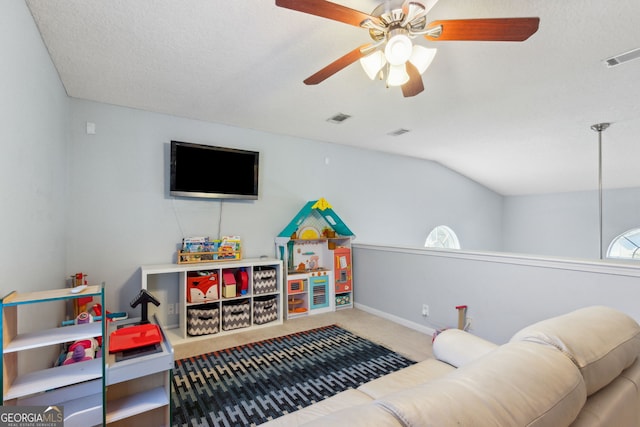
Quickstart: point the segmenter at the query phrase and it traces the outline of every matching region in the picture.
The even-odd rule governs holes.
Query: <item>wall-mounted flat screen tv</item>
[[[170,172],[170,195],[175,196],[209,198],[252,199],[258,199],[259,156],[259,152],[184,142],[176,141],[171,141]]]

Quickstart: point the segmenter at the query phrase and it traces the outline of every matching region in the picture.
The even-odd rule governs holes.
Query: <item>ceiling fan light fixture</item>
[[[390,64],[389,69],[387,80],[387,86],[392,87],[397,86],[401,86],[408,82],[410,78],[409,74],[407,73],[405,64],[404,63],[400,65],[394,65]]]
[[[418,45],[414,45],[413,47],[411,56],[409,60],[418,70],[420,74],[423,74],[430,65],[435,57],[438,49],[432,48],[427,48],[423,46]]]
[[[386,60],[392,65],[398,65],[405,64],[412,54],[412,45],[411,41],[407,35],[405,30],[393,30],[389,32],[390,36],[385,47],[385,52],[384,52]],[[392,35],[393,31],[398,31],[398,32]]]
[[[360,59],[359,61],[365,72],[371,80],[374,80],[380,71],[384,66],[386,64],[386,60],[384,55],[381,50],[377,50],[372,53]]]

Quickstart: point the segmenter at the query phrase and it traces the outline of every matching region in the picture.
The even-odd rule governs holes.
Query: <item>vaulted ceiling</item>
[[[403,98],[400,88],[387,88],[382,80],[371,81],[356,62],[315,87],[304,85],[303,80],[357,46],[372,41],[365,29],[275,6],[275,0],[227,1],[215,0],[26,0],[69,96],[252,129],[434,160],[504,195],[593,190],[598,186],[598,134],[589,128],[595,123],[612,122],[611,127],[602,133],[604,187],[639,187],[640,177],[637,167],[640,156],[640,59],[607,68],[603,60],[640,47],[640,1],[620,0],[609,4],[592,0],[439,0],[430,11],[426,20],[539,16],[539,30],[526,42],[431,42],[422,38],[414,42],[439,49],[436,58],[423,76],[425,91],[413,98]],[[382,0],[335,0],[340,4],[370,14]],[[326,120],[339,112],[352,117],[339,125]],[[400,128],[411,131],[398,136],[388,135]]]

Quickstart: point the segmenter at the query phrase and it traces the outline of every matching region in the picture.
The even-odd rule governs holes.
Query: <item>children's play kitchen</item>
[[[323,198],[307,203],[281,232],[276,239],[276,251],[286,266],[286,302],[288,319],[308,315],[317,314],[337,309],[353,307],[353,290],[351,241],[355,236],[335,212],[327,201]]]

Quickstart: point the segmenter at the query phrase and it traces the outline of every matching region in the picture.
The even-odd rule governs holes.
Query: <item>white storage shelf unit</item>
[[[107,404],[106,423],[114,425],[170,425],[170,396],[171,382],[170,375],[174,362],[173,348],[167,340],[163,333],[163,339],[160,345],[160,351],[123,360],[116,361],[116,355],[112,353],[105,353],[107,394]],[[109,323],[109,335],[120,326],[126,327],[128,323],[137,324],[134,320],[114,323]],[[154,323],[158,324],[157,319],[153,318]]]
[[[18,376],[22,352],[53,346],[60,346],[65,343],[95,337],[104,337],[105,332],[103,322],[99,322],[54,328],[32,332],[22,332],[18,325],[18,308],[26,310],[37,310],[35,304],[65,301],[87,297],[99,298],[99,302],[104,306],[104,287],[95,285],[87,287],[83,292],[74,294],[67,289],[22,293],[12,292],[0,301],[2,312],[2,336],[0,341],[2,346],[2,392],[4,405],[64,406],[65,426],[81,426],[102,425],[104,421],[104,366],[101,358],[74,364],[46,368]]]
[[[166,326],[166,333],[173,345],[188,340],[207,338],[218,335],[223,335],[283,323],[282,291],[283,287],[283,263],[278,259],[253,259],[235,260],[193,264],[173,264],[147,265],[141,267],[141,288],[146,289],[160,301],[160,307],[149,305],[149,313],[155,313]],[[195,302],[187,302],[187,280],[189,276],[200,272],[212,273],[217,276],[217,288],[214,295],[208,295],[206,300]],[[189,309],[198,309],[209,310],[217,319],[218,330],[215,334],[193,335],[188,334],[188,320],[187,313]],[[235,293],[227,296],[223,295],[223,282],[224,272],[235,274],[242,269],[246,271],[248,280],[246,292],[242,294],[238,282]],[[237,328],[225,330],[225,311],[232,308],[237,304],[248,306],[247,325]],[[266,298],[275,301],[277,308],[277,313],[272,320],[262,324],[255,311]],[[275,270],[275,286],[265,290],[257,287],[256,274],[265,269]],[[163,280],[172,275],[177,273],[177,280]],[[175,316],[177,311],[177,321],[171,322],[171,315]]]

